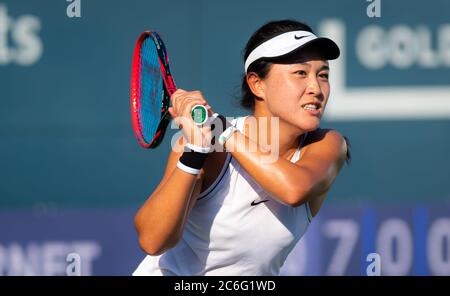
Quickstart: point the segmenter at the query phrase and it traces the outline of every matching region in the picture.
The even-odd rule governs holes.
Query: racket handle
[[[193,119],[196,125],[203,125],[208,119],[208,112],[205,106],[201,105],[196,105],[192,108],[191,113],[192,119]]]

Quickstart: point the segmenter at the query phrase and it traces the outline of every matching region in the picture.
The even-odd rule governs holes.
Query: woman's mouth
[[[319,116],[320,114],[320,108],[321,108],[320,104],[314,103],[309,103],[302,106],[302,108],[309,114],[315,116]]]

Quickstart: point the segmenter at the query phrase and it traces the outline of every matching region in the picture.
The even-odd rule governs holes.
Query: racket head
[[[164,43],[158,34],[153,31],[144,31],[138,38],[134,51],[132,63],[130,101],[133,127],[135,135],[140,145],[144,148],[156,148],[161,143],[170,120],[170,115],[168,111],[170,100],[170,96],[176,89],[175,84],[170,73],[168,55]]]

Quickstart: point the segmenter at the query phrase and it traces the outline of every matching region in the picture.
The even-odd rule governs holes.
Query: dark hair
[[[264,42],[274,37],[283,33],[298,30],[308,31],[313,33],[312,29],[304,23],[293,20],[281,20],[279,21],[272,21],[265,24],[256,31],[253,34],[248,41],[244,50],[244,62],[252,51],[258,46]],[[255,105],[255,99],[257,99],[251,91],[247,83],[246,76],[244,72],[241,89],[241,98],[240,105],[245,108],[254,111]],[[262,59],[254,62],[250,65],[247,71],[256,73],[260,78],[264,79],[267,75],[273,62]]]

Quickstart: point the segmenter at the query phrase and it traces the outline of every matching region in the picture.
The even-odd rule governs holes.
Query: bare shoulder
[[[309,133],[308,134],[305,143],[309,144],[313,144],[324,141],[326,142],[331,141],[336,143],[340,143],[345,142],[344,136],[338,131],[334,129],[327,129],[319,128]]]
[[[345,137],[338,131],[334,129],[322,129],[320,128],[312,132],[309,132],[305,141],[304,148],[304,155],[316,155],[320,154],[321,158],[325,158],[333,161],[339,164],[343,164],[348,157],[348,152],[347,141]]]
[[[312,188],[307,199],[310,206],[312,215],[315,216],[320,209],[322,204],[326,197],[329,190],[334,182],[345,162],[348,156],[346,139],[339,131],[332,129],[318,129],[312,132],[309,132],[305,140],[298,163],[302,168],[307,168],[311,179]]]

